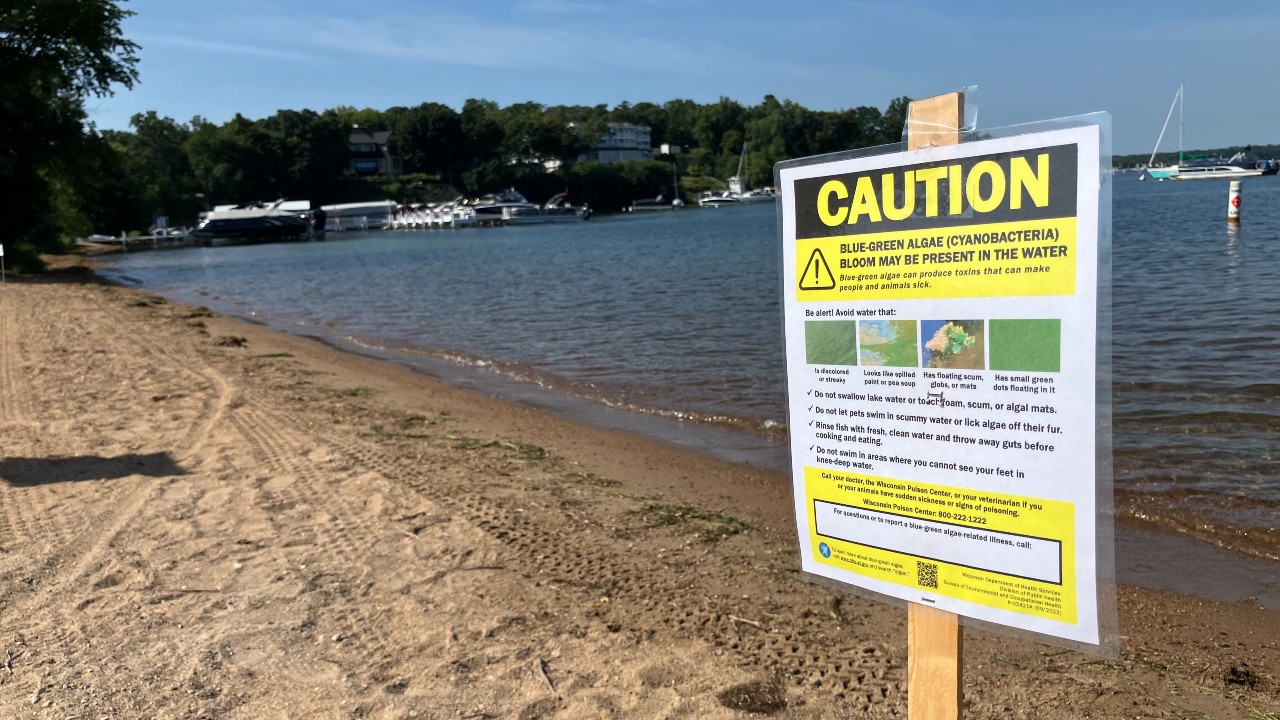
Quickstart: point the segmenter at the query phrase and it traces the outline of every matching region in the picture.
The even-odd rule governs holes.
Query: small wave
[[[405,344],[384,344],[364,338],[348,336],[345,341],[362,349],[378,352],[391,352],[412,357],[428,358],[458,367],[489,372],[508,381],[540,388],[565,396],[597,404],[614,410],[708,426],[750,432],[771,440],[778,440],[786,435],[787,423],[773,419],[761,419],[706,411],[656,406],[634,399],[652,394],[655,389],[644,387],[629,388],[611,383],[606,390],[598,382],[566,378],[540,369],[527,363],[506,362],[453,349],[433,349]]]
[[[1118,424],[1138,423],[1175,426],[1198,426],[1207,431],[1222,427],[1245,428],[1256,428],[1270,430],[1280,430],[1280,416],[1272,413],[1222,410],[1203,412],[1154,412],[1126,414],[1122,417],[1118,412],[1116,420]]]
[[[1182,534],[1213,545],[1259,558],[1280,561],[1280,502],[1259,500],[1245,496],[1214,494],[1188,488],[1172,488],[1159,490],[1147,489],[1140,491],[1116,491],[1117,516],[1172,532]]]
[[[1280,384],[1272,383],[1256,383],[1235,388],[1234,387],[1233,392],[1243,395],[1254,395],[1269,399],[1272,398],[1280,397]]]

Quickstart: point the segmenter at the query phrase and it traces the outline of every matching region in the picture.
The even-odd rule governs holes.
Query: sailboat
[[[638,211],[671,210],[684,207],[685,203],[680,197],[676,166],[672,162],[672,187],[674,199],[668,203],[662,194],[653,199],[634,200],[628,209],[633,212]]]
[[[754,189],[749,190],[745,189],[747,184],[748,162],[748,144],[744,142],[736,175],[729,179],[729,195],[737,199],[738,203],[774,202],[775,194],[772,188]]]
[[[1227,160],[1203,158],[1187,158],[1183,151],[1183,109],[1184,89],[1181,83],[1177,90],[1147,167],[1145,175],[1160,181],[1167,179],[1179,180],[1225,178],[1227,179],[1276,174],[1280,166],[1260,160],[1254,161],[1246,157],[1244,152],[1237,153]],[[1156,168],[1152,165],[1175,108],[1179,111],[1179,160],[1176,165]]]

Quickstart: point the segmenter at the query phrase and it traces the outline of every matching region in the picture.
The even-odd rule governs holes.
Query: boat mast
[[[1180,84],[1170,107],[1153,151],[1147,166],[1151,168],[1163,137],[1165,133],[1175,107],[1179,108],[1180,125],[1179,126],[1179,165],[1182,161],[1182,112],[1180,102],[1183,95],[1183,85]]]
[[[1183,131],[1184,97],[1183,84],[1180,83],[1178,92],[1179,108],[1179,165],[1181,165],[1183,160]]]

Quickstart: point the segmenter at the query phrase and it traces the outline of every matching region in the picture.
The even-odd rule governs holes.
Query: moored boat
[[[299,206],[310,204],[298,200],[286,207],[286,201],[282,199],[269,204],[258,202],[220,208],[210,212],[190,235],[206,244],[216,244],[220,241],[229,242],[261,242],[306,239],[310,237],[312,228],[306,212],[299,211]]]
[[[675,209],[680,206],[676,205],[674,201],[669,201],[661,194],[654,198],[650,199],[635,200],[627,209],[632,212],[657,211],[663,211]]]
[[[747,189],[749,172],[748,151],[748,143],[743,143],[737,174],[729,179],[729,194],[741,203],[748,204],[774,201],[776,195],[772,187],[753,189]]]
[[[1238,153],[1227,160],[1200,160],[1180,163],[1173,166],[1152,168],[1148,166],[1146,173],[1155,180],[1230,179],[1275,175],[1280,166],[1272,162],[1250,159],[1242,153]]]
[[[1239,152],[1227,159],[1213,158],[1188,158],[1183,151],[1183,117],[1184,87],[1180,84],[1176,92],[1147,166],[1141,179],[1147,176],[1157,180],[1233,179],[1276,174],[1280,167],[1278,163],[1249,158],[1246,152]],[[1155,158],[1175,108],[1179,111],[1179,139],[1178,164],[1160,167],[1154,166]]]
[[[705,191],[700,196],[698,200],[699,206],[708,207],[736,206],[740,204],[740,200],[729,191],[725,191],[718,193],[714,193],[710,191]]]
[[[474,211],[477,224],[486,225],[494,225],[501,224],[508,213],[512,210],[529,211],[537,209],[537,205],[529,201],[520,193],[513,188],[508,188],[497,193],[485,195],[470,205]]]
[[[393,200],[365,202],[335,204],[321,206],[327,215],[326,230],[334,231],[383,229],[391,225],[399,207]]]
[[[771,186],[766,188],[754,189],[741,193],[737,197],[739,202],[748,204],[766,202],[774,202],[776,198],[776,194]]]
[[[568,202],[567,193],[562,192],[555,195],[541,206],[526,207],[522,205],[513,205],[504,209],[503,214],[503,221],[507,224],[529,224],[586,220],[590,218],[592,212],[588,206],[574,206]]]

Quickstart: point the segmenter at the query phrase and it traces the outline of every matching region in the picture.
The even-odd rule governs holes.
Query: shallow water
[[[773,205],[600,217],[585,223],[536,227],[332,234],[326,242],[171,250],[115,256],[104,274],[166,296],[358,349],[462,382],[607,424],[693,444],[701,449],[785,469],[785,397],[780,308],[778,233]],[[1280,460],[1275,456],[1280,427],[1280,327],[1272,319],[1280,292],[1280,177],[1245,180],[1243,223],[1228,227],[1226,182],[1138,182],[1136,174],[1114,175],[1114,480],[1129,513],[1194,536],[1232,537],[1228,544],[1261,555],[1280,555]],[[680,424],[655,422],[654,416],[672,418]]]

